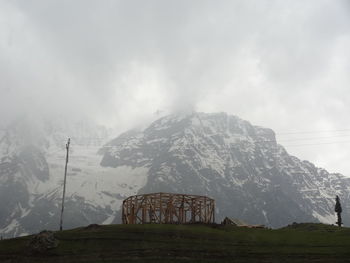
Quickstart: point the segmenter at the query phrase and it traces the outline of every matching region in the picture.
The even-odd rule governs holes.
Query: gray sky
[[[157,109],[167,113],[182,110],[194,110],[208,112],[224,111],[238,116],[255,124],[272,128],[279,133],[290,132],[317,131],[312,133],[280,135],[281,144],[286,145],[289,152],[303,159],[307,159],[333,172],[339,172],[350,176],[350,124],[348,120],[350,112],[350,1],[332,0],[308,0],[304,1],[286,0],[225,1],[185,0],[94,1],[86,0],[0,0],[0,119],[4,123],[24,113],[37,113],[87,115],[108,126],[117,126],[120,131],[154,119]],[[319,132],[349,129],[341,132]]]

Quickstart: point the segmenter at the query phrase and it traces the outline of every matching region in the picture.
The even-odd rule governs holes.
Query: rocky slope
[[[181,115],[169,115],[154,122],[147,128],[141,131],[129,131],[110,141],[108,130],[87,122],[70,122],[57,119],[43,120],[35,123],[24,120],[15,122],[0,133],[0,236],[9,237],[37,232],[43,229],[58,229],[65,156],[65,144],[68,137],[72,139],[67,181],[67,188],[64,229],[94,223],[120,223],[120,206],[123,199],[133,194],[159,191],[208,195],[216,200],[217,222],[225,216],[237,217],[251,223],[265,224],[272,227],[279,227],[293,222],[316,221],[335,223],[334,206],[334,198],[337,193],[342,200],[344,223],[350,225],[349,189],[350,179],[338,174],[333,174],[310,163],[289,155],[282,146],[278,145],[272,130],[255,126],[237,117],[221,113],[214,114],[194,113]]]
[[[104,128],[88,122],[73,122],[60,119],[33,121],[23,119],[15,122],[5,129],[0,136],[0,235],[4,237],[10,237],[37,232],[43,229],[58,229],[59,225],[65,157],[66,152],[65,145],[67,138],[71,137],[70,154],[67,177],[67,187],[64,220],[64,228],[70,228],[97,222],[102,223],[111,223],[117,215],[121,202],[126,196],[137,193],[134,187],[144,182],[143,177],[138,175],[142,169],[133,169],[125,166],[116,168],[101,167],[100,163],[102,156],[97,153],[100,148],[108,138],[108,131]],[[119,179],[115,176],[120,173]]]
[[[225,215],[240,218],[252,223],[265,224],[272,227],[279,227],[295,221],[300,222],[310,221],[314,222],[335,223],[334,198],[337,193],[343,201],[343,217],[346,224],[350,224],[349,209],[349,195],[350,179],[338,174],[329,173],[323,169],[315,167],[312,163],[290,156],[282,146],[277,144],[274,132],[270,129],[254,126],[248,122],[224,113],[212,114],[195,113],[187,115],[171,115],[160,119],[141,132],[127,132],[109,143],[101,163],[102,166],[115,167],[126,165],[133,167],[143,167],[149,169],[146,184],[139,192],[141,193],[163,191],[207,195],[215,198],[217,206],[217,218],[221,220]]]

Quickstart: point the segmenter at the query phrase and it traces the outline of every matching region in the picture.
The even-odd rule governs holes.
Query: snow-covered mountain
[[[104,143],[108,141],[109,131],[105,128],[86,121],[80,122],[73,122],[60,119],[29,120],[21,119],[12,124],[0,134],[0,234],[4,237],[11,237],[36,232],[43,229],[58,229],[62,196],[62,191],[67,137],[71,138],[70,154],[67,177],[67,187],[64,218],[64,227],[69,228],[94,223],[109,223],[113,221],[118,213],[121,202],[126,196],[138,193],[134,187],[145,182],[143,169],[134,169],[124,166],[116,168],[101,167],[100,162],[102,158],[98,151]]]
[[[343,206],[343,217],[345,224],[350,224],[349,205],[349,195],[350,179],[338,174],[332,174],[308,162],[289,155],[282,146],[278,145],[272,130],[255,126],[234,116],[230,116],[224,113],[208,114],[202,113],[168,115],[154,122],[146,129],[139,131],[133,130],[125,133],[112,140],[107,129],[88,122],[70,122],[59,119],[48,119],[35,122],[24,120],[19,120],[0,132],[0,235],[7,237],[36,232],[43,229],[57,229],[59,222],[65,155],[65,145],[67,138],[71,136],[71,148],[68,169],[64,227],[69,228],[94,223],[112,223],[120,222],[120,206],[123,199],[133,194],[159,191],[208,195],[216,199],[217,215],[218,221],[225,216],[237,217],[252,223],[265,224],[272,227],[278,227],[292,222],[315,221],[335,223],[334,198],[336,194],[340,196]]]
[[[289,155],[283,147],[276,142],[275,135],[272,130],[252,125],[248,122],[224,113],[211,114],[201,113],[195,113],[184,115],[172,115],[164,117],[156,121],[143,131],[134,131],[123,134],[108,144],[101,165],[109,167],[117,167],[125,165],[135,168],[143,168],[148,169],[147,182],[139,191],[141,193],[163,191],[207,195],[216,199],[217,219],[229,216],[243,219],[248,222],[268,225],[274,227],[279,227],[292,222],[313,221],[319,221],[327,223],[335,223],[334,206],[335,195],[339,195],[343,203],[343,217],[345,224],[349,224],[350,179],[338,174],[332,174],[321,168],[317,168],[311,163]]]

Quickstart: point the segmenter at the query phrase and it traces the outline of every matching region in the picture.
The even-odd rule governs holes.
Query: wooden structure
[[[122,222],[125,224],[144,224],[148,223],[163,224],[175,224],[194,223],[198,222],[205,223],[215,223],[215,201],[212,199],[204,196],[180,194],[164,193],[152,193],[148,194],[131,196],[123,201],[122,210]]]

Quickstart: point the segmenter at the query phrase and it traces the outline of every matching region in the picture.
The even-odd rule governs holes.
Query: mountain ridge
[[[207,195],[215,199],[217,204],[216,216],[219,221],[226,216],[240,218],[250,223],[264,224],[271,227],[279,227],[294,222],[302,222],[306,221],[333,224],[336,220],[334,212],[334,198],[337,193],[342,199],[344,224],[349,225],[349,193],[350,179],[336,173],[331,173],[310,163],[289,155],[283,147],[277,143],[274,131],[268,128],[253,125],[237,117],[222,113],[194,113],[167,115],[153,122],[143,130],[130,130],[112,139],[97,126],[84,124],[75,125],[48,124],[43,125],[45,132],[33,133],[34,141],[40,144],[27,144],[23,147],[17,147],[23,132],[15,133],[13,127],[0,136],[0,193],[1,197],[0,230],[3,236],[16,236],[36,232],[43,228],[54,229],[58,227],[62,190],[65,152],[64,144],[67,137],[73,136],[67,180],[67,194],[64,227],[70,228],[93,223],[120,223],[120,206],[123,200],[131,195],[152,192],[171,192]]]
[[[344,181],[348,187],[350,180],[337,174],[330,174],[326,170],[316,167],[309,162],[304,162],[293,156],[289,156],[286,150],[276,142],[275,135],[271,129],[255,126],[235,116],[230,116],[224,113],[211,114],[201,113],[194,113],[186,115],[172,115],[164,117],[154,122],[143,131],[128,137],[124,134],[123,141],[119,141],[107,151],[101,163],[102,166],[125,165],[151,167],[147,185],[139,191],[142,193],[162,191],[187,192],[194,194],[211,194],[217,201],[219,209],[223,209],[228,216],[240,217],[253,223],[263,223],[275,227],[279,227],[291,221],[313,221],[322,220],[331,223],[333,219],[332,206],[332,199],[336,193],[347,199],[345,188],[341,186]],[[326,186],[331,187],[331,177],[337,189],[326,190]],[[322,194],[326,196],[325,202],[316,196]],[[238,204],[238,208],[229,207],[230,202]],[[217,211],[220,219],[225,216],[224,212]],[[319,209],[313,209],[313,202],[318,203]],[[280,210],[282,215],[274,215],[274,210]],[[245,202],[249,203],[247,211],[244,210]]]

